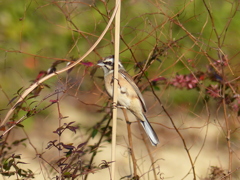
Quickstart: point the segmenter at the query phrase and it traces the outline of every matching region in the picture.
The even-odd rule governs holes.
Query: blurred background
[[[160,144],[156,147],[152,147],[133,115],[129,112],[133,139],[132,147],[135,152],[137,172],[140,179],[201,179],[205,180],[216,179],[240,179],[239,162],[240,157],[239,144],[239,109],[240,105],[239,94],[239,61],[240,27],[239,1],[229,0],[178,1],[174,0],[162,1],[130,0],[132,1],[122,1],[120,58],[127,72],[133,77],[144,97],[148,108],[147,117],[160,138]],[[1,163],[0,172],[3,179],[95,179],[110,179],[109,167],[111,163],[111,110],[112,104],[104,88],[103,73],[96,65],[99,60],[114,53],[114,22],[99,45],[79,64],[70,71],[58,74],[39,85],[16,109],[6,125],[1,128],[1,134],[24,115],[24,121],[4,136],[1,141]],[[60,1],[34,0],[9,0],[0,2],[0,96],[1,122],[23,92],[32,84],[46,75],[48,70],[62,69],[82,56],[97,40],[109,21],[115,5],[113,1],[70,0]],[[119,108],[117,138],[117,179],[133,179],[133,165],[129,148],[127,126],[121,109]]]

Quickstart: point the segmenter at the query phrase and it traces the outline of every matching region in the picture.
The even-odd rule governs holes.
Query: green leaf
[[[9,176],[9,177],[16,174],[14,173],[16,172],[3,172],[1,173],[0,174],[2,174],[4,176]]]
[[[65,177],[71,177],[73,175],[69,172],[64,172],[63,175]]]
[[[93,138],[97,135],[98,131],[97,129],[93,129],[92,134],[91,138],[92,137]]]
[[[146,70],[145,73],[146,77],[149,77],[149,74]]]
[[[10,170],[11,166],[12,167],[14,160],[12,159],[10,160],[7,162],[8,161],[4,162],[3,167],[4,170]]]
[[[154,90],[159,91],[160,91],[160,88],[157,86],[153,86]]]

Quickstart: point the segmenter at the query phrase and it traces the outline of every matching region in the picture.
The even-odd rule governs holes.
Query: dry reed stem
[[[113,104],[116,105],[117,105],[118,93],[118,68],[119,56],[120,38],[120,16],[121,6],[121,2],[120,0],[116,0],[115,8],[116,6],[117,8],[117,10],[115,18],[115,29],[114,50],[115,48],[114,57],[114,70],[113,89]],[[112,180],[115,180],[116,162],[115,164],[116,158],[116,140],[117,122],[117,107],[115,106],[114,105],[112,110],[113,116],[112,134],[112,138],[111,161],[113,162],[111,168],[111,176]]]

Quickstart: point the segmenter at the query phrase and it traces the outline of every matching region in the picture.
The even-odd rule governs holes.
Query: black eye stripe
[[[103,62],[107,65],[113,65],[113,63],[109,61]]]

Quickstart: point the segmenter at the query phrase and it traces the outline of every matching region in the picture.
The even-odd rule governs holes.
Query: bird
[[[157,146],[158,143],[159,145],[159,140],[157,135],[156,133],[149,122],[145,114],[147,110],[145,102],[141,93],[139,89],[130,75],[128,74],[123,66],[119,60],[118,67],[118,93],[118,102],[117,102],[120,106],[125,108],[129,110],[140,122],[147,135],[150,140],[150,141],[153,146]],[[114,55],[113,55],[106,57],[101,60],[98,61],[97,65],[101,67],[103,69],[104,75],[105,88],[109,96],[112,97],[113,95],[113,87],[114,59]]]

